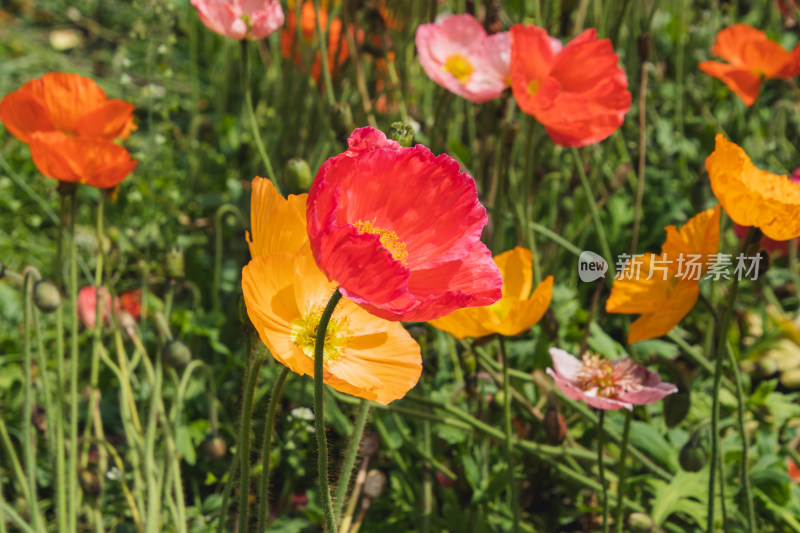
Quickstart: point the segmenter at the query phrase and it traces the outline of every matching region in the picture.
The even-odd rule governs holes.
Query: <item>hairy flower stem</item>
[[[510,378],[509,373],[510,365],[505,345],[504,337],[499,336],[499,347],[503,368],[504,420],[505,440],[504,438],[506,460],[508,471],[507,479],[508,483],[508,499],[513,515],[513,527],[512,531],[515,533],[519,532],[520,524],[520,511],[515,481],[513,473],[514,469],[513,454],[513,441],[511,411],[512,396],[510,388]]]
[[[290,371],[287,367],[283,367],[276,381],[273,386],[273,390],[269,401],[265,423],[262,450],[262,473],[259,488],[259,500],[257,532],[261,533],[268,529],[270,520],[269,513],[269,482],[271,471],[271,447],[273,431],[275,423],[275,417],[285,384]]]
[[[250,493],[249,486],[250,462],[250,432],[254,394],[264,356],[265,350],[260,347],[256,347],[254,357],[248,369],[242,405],[239,438],[237,444],[240,457],[240,492],[238,522],[238,532],[243,533],[249,531],[248,523],[249,517],[249,497]]]
[[[620,445],[620,453],[618,483],[618,499],[614,517],[615,533],[622,533],[623,529],[623,507],[625,487],[626,469],[626,460],[628,452],[628,446],[632,415],[630,411],[625,410],[625,419],[622,437],[622,441]]]
[[[637,177],[637,186],[634,213],[634,223],[630,249],[631,256],[636,253],[640,228],[645,178],[646,152],[646,100],[648,76],[647,71],[648,62],[644,59],[641,63],[640,74],[641,79],[640,83],[639,100],[639,147]]]
[[[25,467],[28,485],[27,504],[31,510],[30,515],[33,531],[42,531],[38,506],[36,470],[36,437],[33,433],[32,422],[32,412],[34,403],[32,381],[31,328],[32,306],[32,289],[35,276],[31,273],[26,273],[24,277],[23,293],[24,301],[23,341],[24,351],[24,357],[23,420],[23,437],[22,442],[26,444],[24,448]]]
[[[598,207],[596,202],[577,149],[572,147],[572,153],[582,186],[589,206],[594,227],[596,233],[600,244],[603,257],[608,263],[610,269],[616,264],[610,249],[605,231],[601,221]]]
[[[726,342],[729,359],[734,376],[734,381],[736,385],[737,401],[737,422],[740,435],[742,449],[741,472],[741,477],[744,488],[747,511],[747,515],[748,533],[755,533],[755,515],[752,486],[752,481],[750,477],[748,456],[749,446],[745,425],[745,411],[747,404],[737,360],[729,343]]]
[[[71,317],[70,326],[70,420],[69,453],[67,469],[69,482],[68,486],[69,500],[69,533],[77,532],[78,511],[80,506],[77,477],[78,473],[78,397],[79,354],[78,335],[78,315],[77,311],[78,279],[77,254],[75,236],[75,225],[78,208],[76,191],[73,187],[68,195],[70,205],[69,230],[69,284]]]
[[[330,491],[328,479],[328,458],[327,443],[324,422],[324,384],[323,380],[324,342],[328,325],[335,308],[342,297],[341,292],[337,289],[330,298],[321,316],[315,339],[314,364],[314,407],[316,436],[318,448],[318,479],[320,491],[321,504],[324,512],[324,526],[326,532],[337,533],[337,526]]]
[[[276,190],[280,193],[280,189],[270,160],[268,156],[261,138],[252,101],[248,55],[248,40],[244,38],[241,42],[242,80],[246,111],[248,115],[252,130],[254,141],[267,173],[267,176],[272,183]]]
[[[600,410],[599,413],[597,426],[598,430],[597,456],[598,460],[599,473],[602,495],[602,529],[603,533],[608,533],[608,503],[607,482],[605,476],[605,471],[603,459],[604,443],[604,432],[603,428],[605,416],[605,410]],[[623,499],[620,497],[620,501]]]
[[[369,416],[370,408],[370,402],[362,398],[359,404],[358,410],[353,428],[343,462],[336,491],[336,495],[334,503],[334,515],[338,525],[341,520],[341,513],[347,494],[357,453],[361,442],[364,429]]]
[[[713,533],[714,529],[715,487],[717,465],[722,461],[719,448],[719,395],[721,384],[723,360],[727,345],[727,333],[730,326],[735,301],[738,293],[739,281],[739,276],[735,276],[731,284],[731,288],[726,301],[726,305],[718,334],[718,339],[716,348],[715,367],[712,398],[712,434],[708,489],[708,508],[706,533]],[[750,228],[742,247],[742,252],[746,251],[750,244],[755,241],[759,232],[757,228]],[[745,456],[742,461],[747,461]]]

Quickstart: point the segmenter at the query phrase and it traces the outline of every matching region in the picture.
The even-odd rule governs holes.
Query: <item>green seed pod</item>
[[[51,282],[47,280],[39,280],[35,282],[33,289],[33,299],[34,303],[39,310],[45,313],[51,313],[56,311],[61,305],[61,297],[58,288]]]
[[[409,147],[413,144],[414,136],[414,128],[409,124],[401,122],[395,122],[391,124],[388,133],[388,137],[397,142],[403,147]]]
[[[371,499],[375,499],[379,497],[385,488],[387,479],[385,474],[381,471],[376,469],[372,469],[367,474],[365,482],[364,481],[363,492],[364,496]]]
[[[682,468],[688,472],[698,472],[704,467],[708,459],[708,454],[706,450],[698,440],[693,438],[688,441],[682,448],[679,455],[679,462]]]
[[[686,418],[691,406],[691,399],[689,389],[680,390],[676,393],[665,397],[663,401],[664,416],[667,427],[672,428],[677,426]]]
[[[298,158],[294,158],[287,161],[285,168],[285,174],[290,193],[298,193],[307,192],[311,186],[313,177],[310,166],[304,159]]]
[[[656,526],[654,520],[647,514],[639,512],[633,512],[628,517],[628,526],[631,533],[652,533],[656,531]]]
[[[183,249],[177,246],[172,246],[167,252],[166,263],[167,277],[174,279],[181,279],[185,277],[185,261]]]
[[[190,349],[181,341],[177,339],[173,339],[164,345],[162,349],[162,355],[164,364],[176,369],[182,369],[191,361],[192,357]]]
[[[499,407],[503,407],[505,403],[505,399],[506,397],[504,391],[501,389],[496,392],[492,397],[492,401],[495,405]]]

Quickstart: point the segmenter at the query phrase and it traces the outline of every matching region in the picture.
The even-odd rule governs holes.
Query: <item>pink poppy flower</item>
[[[547,373],[552,376],[556,384],[567,397],[574,400],[581,400],[598,409],[616,410],[622,408],[632,409],[634,405],[642,405],[656,402],[668,395],[679,391],[675,385],[661,382],[659,375],[635,363],[629,358],[612,360],[603,358],[596,354],[585,354],[582,361],[563,350],[551,347],[550,352],[554,368],[548,368]]]
[[[481,103],[499,97],[508,85],[511,45],[510,35],[506,32],[488,35],[482,25],[470,14],[451,15],[437,23],[418,25],[415,38],[417,50],[422,66],[429,78],[450,91],[475,103]]]
[[[199,16],[204,25],[213,31],[226,37],[237,40],[247,39],[252,40],[263,39],[280,28],[284,22],[284,16],[279,0],[192,0],[191,4],[197,9]]]
[[[501,298],[502,278],[489,249],[479,240],[487,220],[486,210],[479,202],[473,178],[459,171],[459,164],[447,155],[436,157],[422,144],[405,149],[374,128],[366,127],[354,131],[349,140],[349,150],[324,162],[318,172],[307,199],[307,232],[316,263],[331,281],[337,281],[342,294],[376,316],[394,321],[426,321],[446,315],[459,308],[490,305]]]
[[[138,320],[141,314],[141,290],[137,289],[123,292],[120,297],[115,297],[113,301],[113,308],[121,325],[127,329],[129,324]],[[77,304],[78,316],[86,328],[90,329],[94,327],[96,322],[97,289],[93,286],[85,286],[79,290]],[[108,327],[112,311],[112,297],[104,288],[100,288],[100,297],[105,300],[102,306],[103,327]]]
[[[765,236],[761,240],[761,248],[769,253],[773,253],[777,256],[783,255],[787,257],[788,253],[789,244],[791,240],[785,240],[781,241],[772,239]],[[738,237],[743,240],[747,235],[749,228],[748,226],[743,226],[738,224],[734,224],[734,231],[737,236]],[[800,184],[800,167],[793,172],[789,179],[796,184]]]

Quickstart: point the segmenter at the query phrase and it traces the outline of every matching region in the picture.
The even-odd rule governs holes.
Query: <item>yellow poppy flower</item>
[[[243,270],[242,286],[247,312],[260,337],[276,359],[296,373],[313,375],[316,332],[323,309],[336,288],[316,266],[305,231],[305,195],[290,196],[288,200],[282,198],[267,179],[255,178],[251,203],[253,239],[250,245],[254,258]],[[323,370],[325,383],[340,391],[384,404],[403,397],[417,382],[421,373],[420,347],[400,324],[375,317],[348,299],[342,298],[331,319],[325,337]]]
[[[712,254],[716,254],[719,243],[720,206],[716,206],[693,217],[679,230],[674,226],[666,226],[667,236],[660,255],[648,253],[629,261],[613,282],[612,290],[605,307],[608,313],[641,314],[639,318],[630,325],[628,344],[665,335],[692,310],[699,296],[699,281],[707,273],[711,263]]]
[[[705,161],[713,192],[733,221],[742,226],[757,226],[767,237],[778,241],[789,240],[800,236],[800,185],[793,182],[784,175],[777,175],[757,168],[741,148],[718,133],[715,150]]]
[[[480,337],[496,333],[507,336],[517,335],[533,325],[541,319],[550,303],[552,292],[553,279],[550,275],[538,285],[532,295],[532,255],[530,251],[521,247],[517,247],[493,258],[503,278],[502,296],[500,300],[489,306],[466,308],[455,311],[441,318],[430,321],[433,326],[447,332],[460,339],[468,337]]]

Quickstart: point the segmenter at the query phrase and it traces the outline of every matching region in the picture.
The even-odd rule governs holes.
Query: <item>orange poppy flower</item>
[[[769,238],[779,241],[789,240],[800,236],[800,184],[796,184],[784,175],[777,175],[757,168],[741,148],[718,133],[715,150],[706,160],[706,168],[708,172],[712,190],[726,212],[735,223],[745,226],[756,226]]]
[[[73,74],[49,73],[26,83],[19,89],[5,96],[0,102],[0,119],[11,133],[22,141],[29,144],[34,162],[44,175],[61,181],[83,183],[102,188],[113,187],[125,178],[136,165],[126,150],[114,143],[114,139],[125,139],[135,127],[133,120],[133,106],[121,100],[108,99],[103,90],[90,79]]]
[[[323,309],[336,288],[316,266],[305,232],[305,203],[307,195],[291,196],[287,200],[280,196],[268,180],[258,177],[254,179],[251,212],[252,239],[250,246],[254,258],[243,270],[242,286],[247,312],[260,337],[277,360],[298,374],[313,375],[316,332]],[[323,371],[324,382],[340,391],[384,404],[403,397],[417,382],[421,373],[420,347],[400,324],[375,317],[346,298],[342,298],[335,310],[325,335]]]
[[[627,90],[627,80],[609,39],[596,39],[596,29],[588,29],[564,46],[556,39],[549,37],[546,30],[537,26],[517,24],[511,28],[511,52],[510,75],[512,92],[521,109],[541,122],[554,142],[559,145],[579,147],[598,142],[608,137],[621,126],[631,103],[631,94]]]
[[[699,295],[699,281],[708,271],[719,244],[719,229],[720,207],[716,206],[693,217],[679,230],[674,226],[666,226],[667,236],[660,255],[648,253],[630,260],[614,280],[611,293],[606,304],[606,312],[642,315],[630,325],[628,344],[665,335],[687,315],[694,306]]]
[[[795,77],[800,73],[800,44],[790,52],[781,47],[777,42],[770,40],[764,32],[744,24],[736,24],[718,32],[712,51],[713,54],[727,60],[727,64],[714,61],[703,61],[698,66],[703,72],[719,79],[741,98],[746,107],[752,105],[760,91],[762,79]]]
[[[552,294],[553,277],[549,276],[537,286],[532,295],[532,255],[529,250],[519,247],[512,249],[493,258],[503,278],[502,296],[500,300],[489,306],[460,309],[441,318],[430,321],[431,325],[447,332],[460,339],[468,337],[481,337],[495,333],[508,336],[517,335],[538,322],[544,314],[550,302]]]

